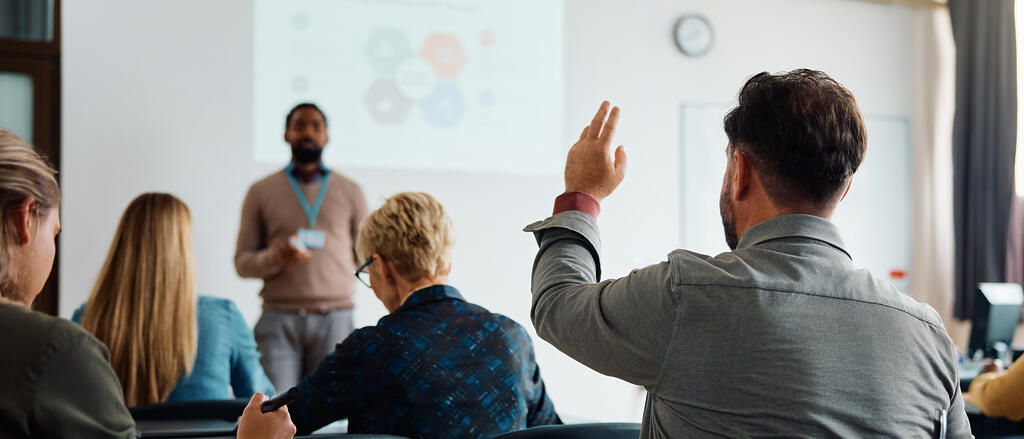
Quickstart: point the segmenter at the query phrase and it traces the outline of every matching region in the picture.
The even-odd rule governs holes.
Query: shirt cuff
[[[566,192],[557,197],[554,204],[553,215],[568,211],[574,210],[584,212],[596,220],[600,212],[600,204],[594,197],[582,192],[573,191]]]

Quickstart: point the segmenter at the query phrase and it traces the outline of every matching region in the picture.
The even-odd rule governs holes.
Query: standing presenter
[[[235,255],[235,267],[241,277],[263,279],[263,312],[254,330],[262,365],[275,387],[281,391],[293,386],[352,331],[355,284],[353,273],[357,267],[354,244],[360,222],[367,213],[367,206],[360,187],[356,183],[324,166],[321,159],[323,149],[328,141],[326,116],[314,103],[301,103],[286,115],[284,141],[291,146],[292,159],[285,169],[267,176],[250,187],[244,200]]]

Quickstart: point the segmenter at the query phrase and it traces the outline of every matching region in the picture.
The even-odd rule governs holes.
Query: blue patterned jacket
[[[455,288],[448,286],[433,286],[415,292],[394,312],[380,319],[377,325],[356,330],[319,364],[315,370],[298,384],[301,397],[289,405],[289,412],[300,434],[307,434],[333,421],[349,418],[348,433],[394,434],[417,438],[488,438],[501,433],[533,426],[561,423],[545,390],[529,336],[523,328],[511,319],[465,301]]]

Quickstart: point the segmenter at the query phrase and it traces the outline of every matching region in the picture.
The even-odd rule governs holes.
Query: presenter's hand
[[[296,428],[292,422],[286,406],[283,406],[277,410],[263,414],[260,409],[262,403],[270,399],[262,393],[255,393],[251,399],[238,423],[237,438],[242,439],[271,439],[292,438],[296,432]]]
[[[273,245],[272,250],[274,256],[278,263],[284,266],[290,266],[310,259],[312,253],[307,249],[300,249],[293,246],[289,243],[293,239],[297,239],[297,235],[292,235],[289,239],[279,240]]]
[[[566,191],[576,191],[586,193],[599,201],[611,194],[623,180],[626,168],[626,156],[623,145],[618,146],[613,153],[611,147],[615,130],[619,117],[619,108],[610,106],[609,101],[604,101],[595,115],[590,125],[584,129],[579,139],[569,150],[564,176]]]

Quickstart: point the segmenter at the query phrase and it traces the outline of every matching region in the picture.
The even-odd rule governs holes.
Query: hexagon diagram
[[[412,103],[400,93],[394,81],[390,79],[378,79],[370,87],[364,98],[364,102],[372,117],[378,123],[382,123],[395,124],[402,123],[408,115],[412,105]]]
[[[427,123],[436,126],[448,127],[456,125],[462,118],[466,110],[466,103],[461,93],[454,83],[449,81],[441,81],[431,96],[420,102],[419,106]]]
[[[364,49],[372,67],[377,74],[384,75],[390,75],[394,73],[398,65],[404,60],[412,56],[412,50],[404,33],[400,30],[387,28],[380,28],[373,31],[368,39]]]
[[[452,79],[456,78],[464,65],[466,60],[466,56],[464,51],[457,38],[454,34],[446,34],[436,33],[430,35],[425,41],[420,51],[420,56],[433,65],[437,78]]]

